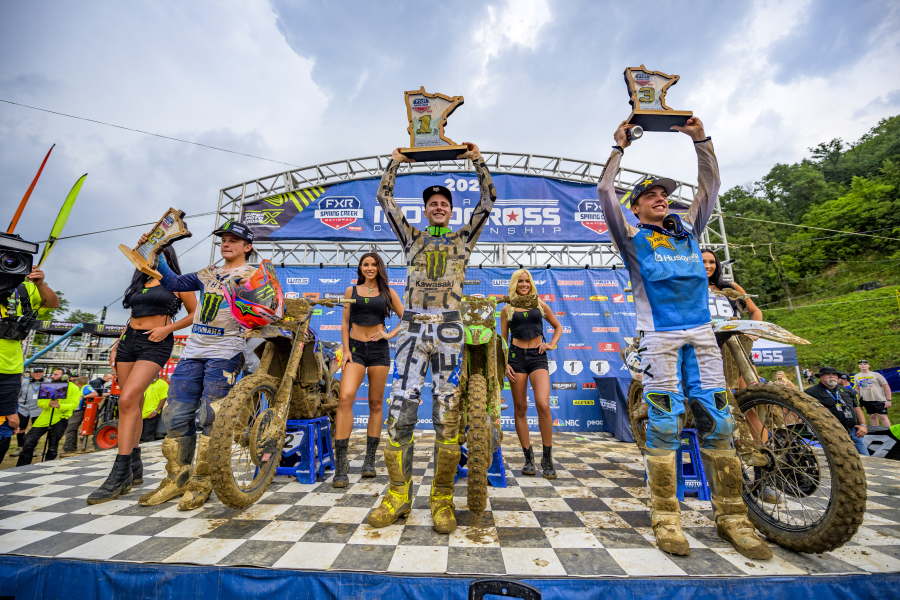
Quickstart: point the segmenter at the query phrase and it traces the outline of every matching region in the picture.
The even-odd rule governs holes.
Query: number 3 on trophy
[[[638,99],[640,103],[653,103],[655,99],[655,92],[654,88],[650,87],[641,87],[638,91],[639,94]]]

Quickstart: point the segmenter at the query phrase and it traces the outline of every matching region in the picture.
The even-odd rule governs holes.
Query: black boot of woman
[[[349,438],[343,439],[335,439],[334,444],[335,460],[336,464],[335,473],[332,483],[332,487],[337,488],[347,487],[349,482],[348,476],[349,466],[348,455]]]
[[[131,454],[127,455],[117,455],[111,473],[99,489],[93,492],[88,497],[86,502],[90,505],[97,504],[113,500],[130,491],[133,483],[132,471]]]
[[[534,462],[534,455],[532,447],[530,444],[528,448],[522,448],[525,458],[525,464],[522,469],[522,474],[525,475],[534,476],[536,473]]]
[[[374,464],[378,447],[380,441],[380,437],[367,436],[367,445],[365,458],[361,473],[363,478],[371,478],[377,475]]]
[[[557,475],[553,465],[552,456],[552,446],[543,446],[543,454],[541,464],[544,479],[556,479]]]

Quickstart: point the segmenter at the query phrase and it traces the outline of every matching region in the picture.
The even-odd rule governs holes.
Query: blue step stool
[[[680,448],[676,452],[677,489],[676,494],[678,500],[683,501],[686,493],[697,494],[699,500],[711,500],[710,492],[700,453],[699,444],[696,429],[683,429]],[[689,454],[690,462],[684,462],[684,452]],[[647,480],[646,470],[643,479]]]
[[[324,478],[326,468],[335,470],[335,460],[329,420],[327,416],[307,420],[288,420],[286,427],[287,436],[280,464],[277,468],[276,475],[295,476],[300,483],[315,484],[317,476]]]
[[[494,453],[492,459],[492,463],[488,471],[488,481],[491,486],[497,488],[506,488],[507,484],[505,474],[505,467],[503,463],[502,450],[499,444],[497,449]],[[468,469],[464,468],[467,463],[467,448],[463,446],[461,449],[461,456],[455,477],[454,484],[460,477],[467,477]]]

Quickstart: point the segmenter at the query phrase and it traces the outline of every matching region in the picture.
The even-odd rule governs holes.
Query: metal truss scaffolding
[[[380,177],[391,159],[388,154],[337,161],[274,174],[225,188],[220,191],[216,226],[229,219],[239,219],[243,204],[273,195],[341,182]],[[623,263],[612,243],[512,243],[478,243],[470,261],[470,266],[544,268],[549,267],[612,268]],[[378,252],[389,266],[404,266],[399,245],[388,242],[336,242],[301,240],[279,240],[254,242],[257,255],[282,266],[331,266],[356,265],[360,257],[367,252]],[[548,178],[597,185],[606,164],[560,157],[504,152],[482,152],[491,173],[504,173]],[[715,250],[723,250],[726,260],[730,258],[720,205],[717,201],[716,210],[701,237],[701,246]],[[473,172],[474,168],[468,159],[427,163],[409,163],[401,166],[398,175],[438,172]],[[615,185],[620,190],[629,191],[642,179],[653,174],[620,167],[615,178]],[[686,206],[692,202],[697,187],[692,184],[677,181],[678,187],[669,199]],[[210,260],[214,263],[221,261],[217,251],[218,238],[214,237]],[[731,276],[731,268],[728,264],[726,276]]]

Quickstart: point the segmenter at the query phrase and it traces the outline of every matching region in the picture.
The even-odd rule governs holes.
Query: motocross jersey
[[[714,209],[720,184],[717,162],[711,141],[707,140],[695,144],[699,165],[698,188],[683,223],[687,236],[670,235],[660,228],[650,226],[634,227],[626,221],[621,204],[617,198],[613,183],[623,152],[614,148],[598,185],[598,195],[611,238],[630,273],[639,331],[669,331],[693,328],[710,322],[708,280],[702,262],[698,240]]]
[[[232,315],[229,305],[222,292],[223,284],[231,278],[245,279],[251,277],[256,270],[247,264],[233,269],[225,269],[221,267],[209,266],[197,272],[179,276],[170,269],[161,255],[158,270],[162,276],[161,283],[164,288],[172,292],[203,291],[195,312],[191,332],[181,358],[230,359],[245,350],[246,340],[241,335],[245,330]]]
[[[404,302],[405,308],[416,312],[431,313],[458,310],[463,292],[466,266],[482,230],[488,219],[497,196],[495,187],[482,157],[474,161],[481,192],[481,197],[471,216],[470,221],[457,232],[444,228],[429,227],[425,232],[411,226],[393,197],[396,173],[400,163],[392,160],[382,177],[377,197],[386,218],[402,247],[407,266],[407,280]]]

